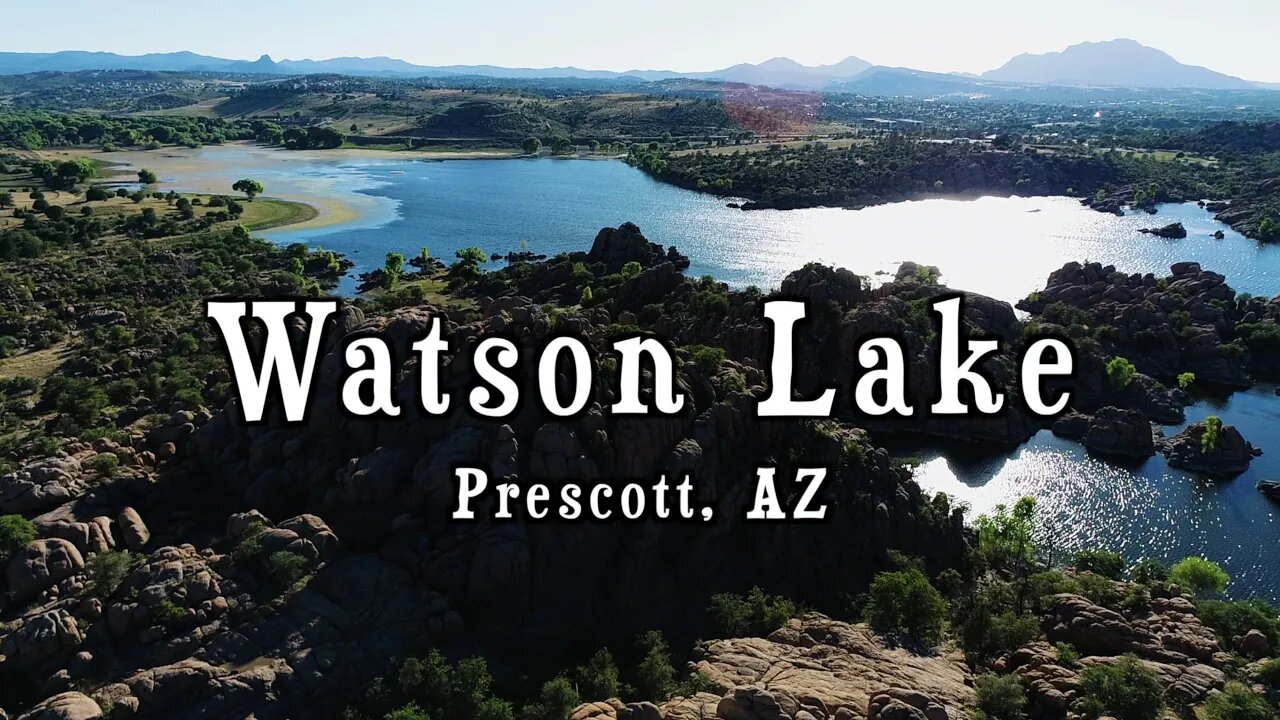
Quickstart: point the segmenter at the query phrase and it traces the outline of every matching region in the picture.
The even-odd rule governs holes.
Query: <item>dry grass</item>
[[[0,360],[0,379],[23,377],[37,379],[43,379],[53,374],[60,365],[67,360],[70,346],[69,342],[65,342],[46,349],[29,352],[5,358]]]

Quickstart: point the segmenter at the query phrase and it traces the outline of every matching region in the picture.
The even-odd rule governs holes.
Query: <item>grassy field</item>
[[[244,212],[240,219],[241,223],[254,232],[308,221],[318,217],[318,210],[310,205],[304,203],[277,199],[259,198],[253,201],[243,204]]]
[[[11,357],[0,359],[0,380],[21,377],[36,379],[43,379],[51,374],[67,359],[70,342],[65,342],[49,348],[15,355]]]

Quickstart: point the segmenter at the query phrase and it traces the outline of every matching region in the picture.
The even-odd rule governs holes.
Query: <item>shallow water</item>
[[[665,185],[622,163],[541,159],[426,162],[393,158],[293,154],[245,147],[207,148],[159,169],[167,186],[208,192],[245,175],[263,180],[269,195],[312,201],[328,214],[329,227],[285,228],[263,234],[279,242],[306,242],[342,252],[357,263],[357,272],[380,266],[387,251],[416,255],[421,246],[448,262],[458,248],[475,245],[490,253],[518,250],[523,239],[533,251],[547,255],[588,248],[598,228],[635,221],[652,241],[676,246],[691,259],[690,275],[709,274],[737,286],[776,287],[787,273],[812,260],[842,265],[867,276],[892,271],[903,259],[938,265],[947,284],[1013,302],[1042,286],[1049,273],[1071,259],[1114,263],[1121,271],[1165,274],[1173,261],[1192,260],[1225,275],[1236,291],[1271,297],[1280,292],[1280,246],[1258,244],[1223,226],[1195,204],[1162,206],[1158,215],[1111,216],[1088,210],[1069,198],[993,198],[904,202],[861,210],[825,209],[744,212],[726,207],[725,200]],[[1168,560],[1199,553],[1223,564],[1233,577],[1230,594],[1280,600],[1280,508],[1255,491],[1256,480],[1280,478],[1280,400],[1268,386],[1220,399],[1205,399],[1188,409],[1189,422],[1215,413],[1267,453],[1237,480],[1210,484],[1168,467],[1160,456],[1133,467],[1092,458],[1081,446],[1043,432],[1011,453],[979,454],[953,448],[916,450],[925,460],[916,473],[925,489],[950,493],[980,513],[1025,494],[1036,495],[1050,524],[1052,542],[1063,550],[1102,546],[1130,557],[1153,556]],[[1178,220],[1188,228],[1188,238],[1170,241],[1136,232]],[[352,293],[355,280],[348,278],[340,289]],[[1210,237],[1221,228],[1224,240]]]

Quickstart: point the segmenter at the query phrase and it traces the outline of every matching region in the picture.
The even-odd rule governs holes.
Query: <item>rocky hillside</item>
[[[481,276],[447,274],[449,297],[433,303],[395,292],[346,306],[327,335],[309,423],[244,425],[233,397],[220,409],[177,409],[161,422],[121,421],[125,432],[34,456],[0,479],[0,515],[21,516],[6,571],[0,630],[0,696],[5,710],[22,718],[330,717],[387,689],[393,661],[435,649],[447,658],[484,657],[503,688],[544,679],[601,647],[626,645],[637,633],[657,628],[679,649],[712,632],[708,598],[757,586],[833,615],[864,605],[873,580],[910,558],[930,577],[975,578],[974,534],[945,496],[928,498],[868,432],[889,429],[976,442],[1017,443],[1045,426],[1011,396],[1008,414],[981,420],[931,419],[891,426],[843,412],[838,422],[757,419],[752,406],[763,395],[769,332],[759,313],[762,294],[684,277],[685,258],[626,225],[601,231],[591,250]],[[866,628],[807,614],[764,638],[731,639],[700,646],[694,655],[696,691],[658,705],[630,706],[602,698],[575,717],[961,718],[974,703],[970,659],[893,645]],[[556,419],[529,402],[500,424],[458,412],[441,417],[417,413],[417,360],[400,358],[396,394],[405,413],[394,421],[352,418],[338,409],[343,339],[376,330],[404,348],[439,316],[452,343],[440,382],[456,395],[475,383],[468,350],[481,334],[505,332],[530,353],[554,333],[574,332],[600,350],[621,333],[644,329],[669,337],[679,355],[678,385],[689,399],[687,412],[671,417],[614,417],[602,411],[617,392],[616,362],[600,354],[593,403],[576,419]],[[803,393],[830,383],[847,390],[852,351],[860,337],[891,331],[906,339],[912,389],[931,394],[937,336],[926,302],[944,292],[929,269],[909,265],[896,280],[874,290],[848,271],[809,265],[786,278],[781,292],[809,300],[813,320],[800,327],[797,386]],[[715,524],[646,521],[635,523],[452,522],[453,467],[476,464],[515,482],[616,481],[691,474],[696,498],[717,508]],[[1074,596],[1045,600],[1046,632],[1086,653],[1081,667],[1130,652],[1154,664],[1172,696],[1193,704],[1221,683],[1226,660],[1176,592],[1121,617]],[[828,523],[752,524],[741,519],[754,494],[754,469],[775,464],[784,478],[800,465],[833,468],[820,500],[831,507]],[[1091,345],[1083,354],[1080,410],[1100,416],[1101,400],[1137,414],[1138,424],[1182,413],[1177,393],[1137,372],[1123,393],[1106,393],[1105,353]],[[1052,327],[1021,324],[1007,303],[969,294],[964,308],[967,332],[1005,340],[989,371],[1012,392],[1014,360],[1025,339]],[[1071,695],[1074,669],[1048,669],[1038,645],[1002,661],[1025,674],[1034,703],[1058,706]],[[535,392],[534,362],[520,364],[525,394]],[[208,375],[209,387],[226,386],[225,369]]]

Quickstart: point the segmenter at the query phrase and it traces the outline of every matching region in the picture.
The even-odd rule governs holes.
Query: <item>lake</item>
[[[1042,286],[1049,273],[1071,259],[1115,264],[1120,271],[1166,274],[1171,263],[1190,259],[1223,274],[1237,291],[1270,297],[1280,293],[1280,246],[1262,245],[1239,235],[1194,204],[1162,206],[1156,216],[1141,213],[1120,217],[1090,211],[1069,198],[992,198],[903,202],[861,210],[821,209],[746,212],[726,207],[726,200],[662,184],[621,162],[539,159],[416,161],[386,153],[285,153],[245,145],[145,156],[166,187],[203,192],[228,192],[232,180],[248,176],[263,181],[267,195],[313,202],[323,213],[316,224],[262,233],[278,243],[304,242],[347,254],[360,271],[380,266],[389,250],[415,256],[421,246],[448,263],[458,248],[475,245],[490,253],[518,250],[523,240],[535,252],[549,255],[588,248],[598,228],[634,221],[653,242],[676,246],[691,259],[690,275],[708,274],[736,286],[777,287],[788,272],[816,259],[871,276],[892,271],[905,259],[939,266],[946,284],[1013,302]],[[1094,458],[1079,445],[1042,432],[1012,453],[984,454],[953,448],[915,448],[924,461],[916,473],[923,487],[952,494],[979,513],[1028,493],[1037,497],[1050,524],[1053,543],[1063,550],[1104,546],[1134,559],[1145,554],[1168,560],[1199,553],[1223,564],[1233,578],[1230,594],[1280,600],[1280,565],[1273,558],[1280,541],[1280,509],[1253,488],[1258,478],[1280,479],[1280,402],[1271,386],[1220,398],[1204,398],[1188,410],[1189,421],[1216,414],[1266,451],[1244,476],[1213,485],[1168,467],[1160,456],[1129,467]],[[1187,227],[1188,238],[1170,241],[1136,232],[1178,220]],[[347,278],[339,290],[353,292],[355,280]]]

